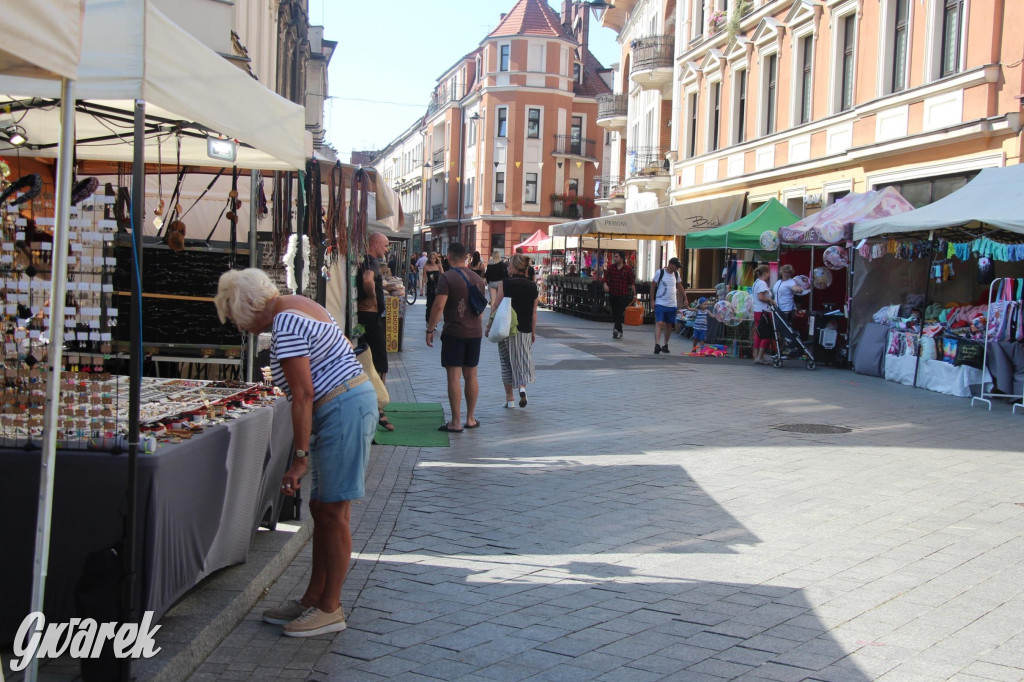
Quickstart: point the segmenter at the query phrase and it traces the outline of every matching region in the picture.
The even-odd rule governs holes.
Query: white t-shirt
[[[792,277],[791,279],[777,281],[773,289],[774,297],[780,309],[784,312],[788,312],[795,309],[795,293],[792,287],[798,286]]]
[[[422,270],[426,264],[428,260],[426,256],[421,256],[416,262],[416,266],[417,270]]]
[[[669,273],[666,268],[656,272],[653,281],[657,286],[655,298],[655,305],[676,308],[677,306],[676,286],[679,281],[679,273]]]
[[[766,312],[770,310],[770,304],[761,301],[759,295],[762,292],[770,292],[767,282],[761,279],[756,279],[752,287],[751,294],[753,298],[753,310],[755,313],[760,312]]]

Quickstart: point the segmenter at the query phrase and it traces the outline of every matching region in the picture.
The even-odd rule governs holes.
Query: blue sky
[[[436,79],[460,58],[477,47],[482,39],[495,28],[501,15],[515,5],[515,0],[371,0],[367,2],[352,0],[309,0],[310,23],[325,26],[325,38],[339,42],[329,69],[330,93],[332,97],[325,107],[327,139],[337,149],[342,160],[347,162],[351,150],[378,149],[391,141],[423,114]],[[591,50],[606,67],[619,59],[614,31],[600,27],[591,17]],[[560,12],[561,0],[550,0],[549,4]]]

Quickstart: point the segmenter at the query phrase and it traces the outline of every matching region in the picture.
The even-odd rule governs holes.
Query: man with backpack
[[[678,272],[681,264],[678,258],[673,257],[669,261],[667,266],[657,271],[652,282],[652,297],[654,301],[655,325],[655,343],[654,354],[670,352],[667,344],[675,325],[678,306],[677,301],[679,296],[686,303],[686,295],[685,288]]]
[[[477,374],[483,331],[482,314],[487,304],[484,292],[486,283],[479,275],[467,268],[467,249],[460,243],[454,242],[448,245],[448,259],[452,267],[439,278],[434,301],[427,324],[426,343],[432,348],[436,327],[443,315],[444,324],[441,340],[441,363],[446,370],[451,420],[439,427],[439,431],[459,433],[465,428],[475,428],[480,425],[474,415],[479,389]],[[461,419],[462,381],[465,385],[466,419],[464,427]]]

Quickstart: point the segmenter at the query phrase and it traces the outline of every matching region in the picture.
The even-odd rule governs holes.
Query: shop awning
[[[794,244],[810,246],[834,244],[852,238],[853,226],[857,221],[898,215],[912,210],[913,206],[892,187],[888,187],[882,190],[874,190],[864,193],[850,193],[823,210],[796,223],[778,230],[780,241],[784,244]]]
[[[756,250],[761,249],[760,238],[765,231],[774,231],[798,221],[799,217],[776,200],[772,198],[753,212],[732,223],[708,230],[692,233],[686,237],[686,249],[739,249]]]
[[[605,251],[627,250],[632,251],[637,250],[637,239],[620,239],[608,237],[547,237],[538,244],[538,251],[543,252],[554,250],[563,250],[570,251],[579,248],[591,250],[600,248]]]
[[[27,78],[70,79],[76,78],[82,42],[82,16],[85,0],[33,0],[29,2],[4,3],[3,13],[4,25],[0,42],[0,74],[15,75]]]
[[[853,227],[853,238],[857,240],[881,235],[939,230],[946,228],[988,226],[1024,235],[1024,165],[1018,164],[1012,166],[984,169],[962,188],[929,205],[897,215],[859,222]]]
[[[80,102],[76,117],[78,158],[114,161],[132,161],[131,118],[135,99],[146,100],[147,125],[146,161],[157,160],[157,132],[164,132],[163,163],[175,162],[173,136],[168,132],[175,124],[184,123],[181,162],[188,165],[230,166],[232,162],[214,160],[207,156],[205,133],[210,132],[240,141],[236,164],[242,168],[281,169],[303,168],[312,150],[306,139],[304,108],[282,98],[221,57],[159,11],[150,0],[87,0],[82,29],[81,61],[76,76],[76,97]],[[59,137],[59,113],[54,107],[29,109],[20,123],[33,147],[22,149],[26,155],[56,156]],[[61,91],[58,82],[0,73],[0,93],[18,101],[37,97],[58,99]],[[36,11],[36,1],[23,3],[28,13]],[[41,47],[54,48],[48,39]]]
[[[685,236],[697,230],[718,226],[733,222],[740,217],[745,200],[745,193],[692,201],[660,208],[558,224],[550,227],[551,236],[597,235],[631,239],[670,239],[677,236]]]

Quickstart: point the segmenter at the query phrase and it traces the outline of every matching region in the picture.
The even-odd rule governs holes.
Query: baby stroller
[[[782,367],[784,359],[803,359],[808,370],[814,370],[816,366],[815,358],[800,337],[787,320],[785,314],[774,304],[771,310],[771,320],[773,328],[776,352],[772,360],[772,365],[777,368]]]

